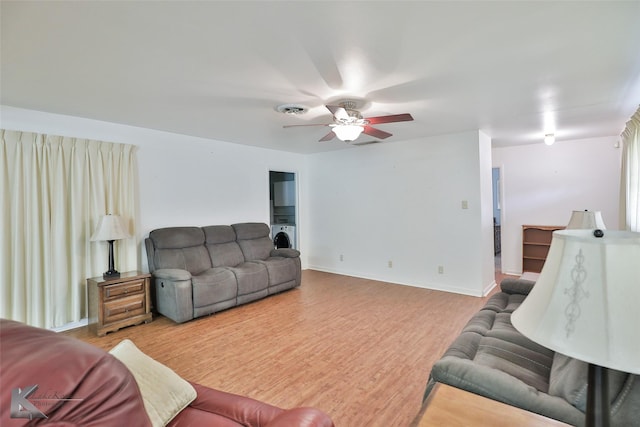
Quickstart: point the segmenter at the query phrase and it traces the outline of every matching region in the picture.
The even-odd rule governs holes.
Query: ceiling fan
[[[373,127],[370,125],[407,121],[412,121],[413,117],[409,113],[364,118],[360,112],[356,109],[356,102],[351,100],[344,100],[335,105],[326,105],[326,107],[333,115],[334,123],[320,124],[284,125],[284,128],[304,126],[328,126],[333,129],[318,141],[329,141],[336,137],[345,142],[351,142],[355,140],[363,133],[376,138],[383,139],[393,135],[392,134]]]

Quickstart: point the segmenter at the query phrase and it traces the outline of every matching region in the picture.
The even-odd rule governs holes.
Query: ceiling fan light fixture
[[[553,145],[555,141],[555,135],[551,133],[549,134],[545,134],[544,139],[544,143],[549,146]]]
[[[348,125],[339,125],[335,126],[332,130],[336,134],[337,138],[345,142],[349,142],[353,141],[358,138],[363,131],[365,127],[358,125],[352,125],[346,124]]]
[[[281,105],[280,105],[275,108],[278,112],[289,115],[298,115],[305,114],[308,110],[308,108],[304,106],[297,104],[283,104]]]

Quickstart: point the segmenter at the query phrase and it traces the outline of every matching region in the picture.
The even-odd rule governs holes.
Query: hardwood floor
[[[107,350],[128,337],[144,352],[171,368],[184,378],[211,387],[247,396],[282,407],[315,406],[329,413],[338,427],[408,426],[419,410],[423,393],[432,364],[438,359],[471,316],[485,303],[485,299],[308,270],[304,270],[302,287],[252,303],[182,324],[158,316],[150,323],[126,328],[103,337],[94,336],[85,328],[64,332]]]

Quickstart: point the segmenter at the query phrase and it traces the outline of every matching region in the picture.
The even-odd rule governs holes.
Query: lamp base
[[[587,405],[586,410],[586,418],[585,427],[610,427],[610,406],[608,384],[608,369],[594,364],[589,364],[588,371]]]
[[[122,275],[116,270],[111,270],[103,273],[103,278],[105,279],[109,279],[118,278]]]
[[[121,273],[117,271],[114,266],[114,252],[113,248],[114,240],[108,240],[109,254],[108,263],[109,261],[109,270],[104,273],[103,276],[104,279],[108,279],[119,278]]]

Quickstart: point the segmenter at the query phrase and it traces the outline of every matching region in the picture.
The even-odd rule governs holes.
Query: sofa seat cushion
[[[233,272],[228,269],[223,267],[206,269],[202,274],[192,276],[193,298],[194,308],[202,307],[236,298],[237,294],[237,284],[236,277]]]
[[[472,317],[461,333],[446,351],[445,356],[453,356],[474,361],[477,364],[503,371],[507,373],[542,392],[548,391],[550,372],[553,360],[553,352],[535,343],[523,336],[511,325],[509,313],[502,313],[482,309]],[[509,306],[508,299],[500,299],[505,307]]]
[[[492,327],[485,334],[486,337],[496,338],[502,341],[511,343],[522,347],[545,356],[545,364],[548,368],[547,377],[548,375],[552,364],[552,360],[554,352],[536,343],[523,335],[512,325],[510,313],[501,312],[495,314],[495,318]]]
[[[526,295],[501,292],[491,296],[483,308],[474,315],[465,326],[460,334],[449,347],[445,353],[443,359],[450,360],[440,367],[434,366],[434,371],[438,372],[446,366],[453,360],[459,359],[471,361],[472,365],[460,365],[461,368],[477,366],[482,366],[502,372],[541,392],[547,392],[549,388],[549,380],[551,368],[553,361],[553,352],[537,344],[520,334],[513,326],[510,320],[511,314],[520,304],[524,299]],[[453,382],[457,381],[453,375]],[[461,386],[455,383],[450,385]]]
[[[109,352],[124,364],[133,375],[140,390],[143,400],[145,409],[154,427],[164,427],[181,411],[189,405],[197,396],[196,391],[190,383],[180,377],[171,369],[148,356],[138,349],[132,341],[124,339]]]
[[[238,291],[238,296],[245,295],[267,289],[269,282],[269,278],[267,268],[264,264],[256,262],[246,262],[234,267],[226,267],[236,276]]]
[[[271,257],[264,260],[256,261],[256,262],[265,265],[268,272],[269,287],[280,285],[280,284],[290,282],[295,282],[297,273],[295,260],[291,258],[277,257]]]
[[[524,346],[505,340],[485,336],[480,340],[476,354],[473,360],[480,365],[487,366],[504,372],[518,379],[542,392],[547,393],[549,386],[549,378],[553,354],[552,352],[539,353],[531,350]]]

